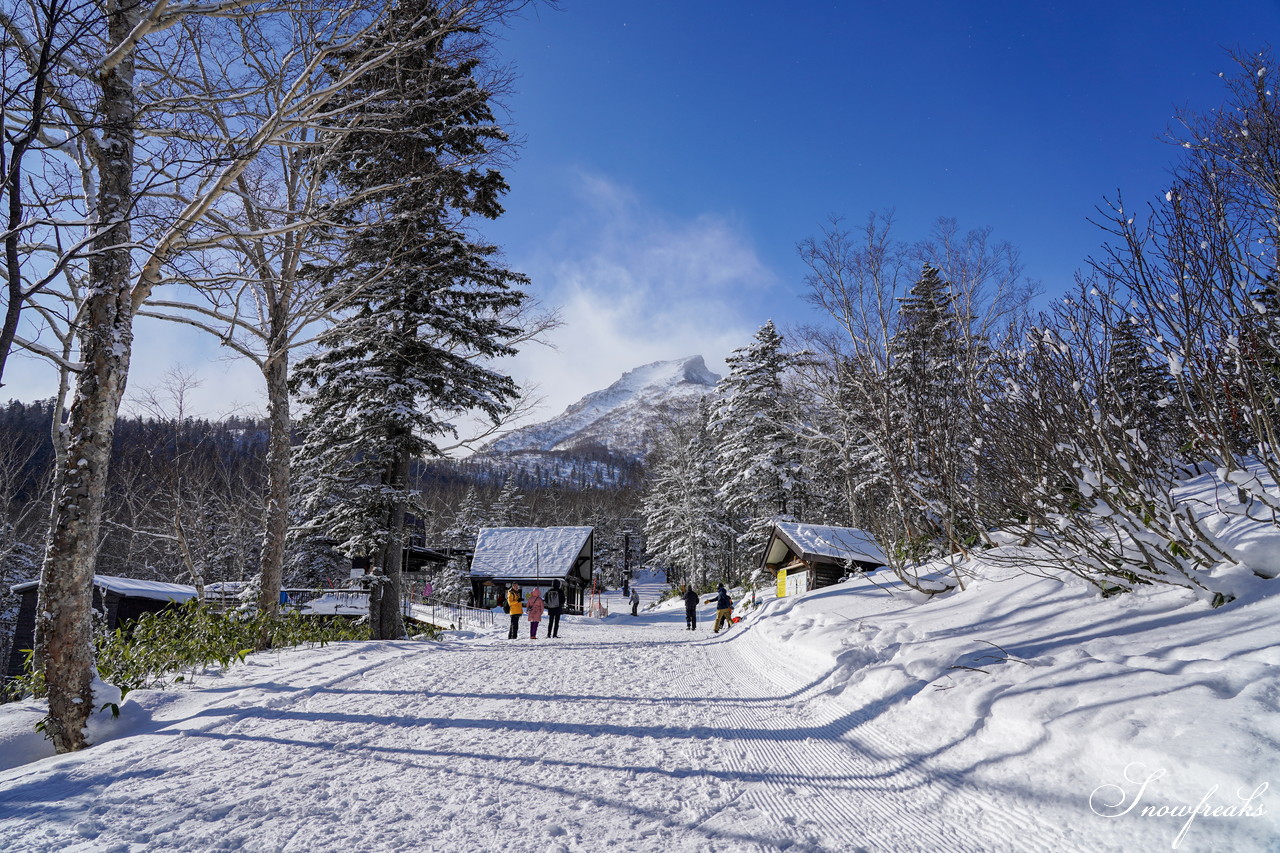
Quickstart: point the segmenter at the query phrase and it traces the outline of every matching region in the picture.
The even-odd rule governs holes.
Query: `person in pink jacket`
[[[525,608],[529,622],[531,639],[537,639],[537,631],[544,609],[544,602],[538,588],[534,587],[531,591],[527,602]]]

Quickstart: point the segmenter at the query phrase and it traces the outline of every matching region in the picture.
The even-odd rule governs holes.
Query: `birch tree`
[[[149,314],[200,328],[262,371],[270,428],[266,511],[262,536],[258,607],[271,612],[278,604],[290,516],[291,440],[293,429],[289,382],[292,354],[314,343],[328,318],[356,297],[360,288],[347,285],[343,299],[335,300],[326,280],[311,273],[343,250],[346,233],[365,226],[371,200],[388,191],[388,181],[402,187],[440,180],[445,173],[463,174],[476,158],[495,156],[491,150],[439,144],[435,161],[396,175],[374,173],[373,162],[364,159],[358,181],[337,181],[335,172],[350,165],[354,140],[391,140],[408,128],[404,105],[389,102],[411,96],[380,70],[388,44],[396,44],[397,66],[425,49],[453,62],[466,61],[486,46],[484,28],[521,3],[490,3],[454,8],[390,3],[383,18],[339,50],[327,45],[323,19],[303,15],[292,18],[293,36],[281,44],[280,33],[247,20],[238,24],[240,37],[253,45],[253,70],[266,84],[247,107],[267,115],[294,83],[288,72],[298,53],[323,51],[325,74],[349,82],[329,101],[322,121],[295,127],[284,144],[273,146],[237,179],[233,192],[237,204],[212,211],[185,275],[196,286],[190,299],[151,300]],[[438,111],[453,109],[446,100],[457,95],[436,79],[418,79],[430,96],[445,102]],[[387,272],[366,267],[366,287]],[[226,133],[236,117],[218,116],[219,132]]]
[[[372,45],[364,38],[387,13],[387,4],[373,0],[334,4],[314,0],[214,0],[185,4],[107,0],[77,7],[69,24],[80,34],[54,64],[46,88],[50,105],[43,132],[64,142],[48,151],[41,173],[46,177],[53,246],[61,262],[83,265],[84,290],[74,295],[75,359],[63,359],[75,373],[75,388],[62,430],[64,455],[56,476],[56,494],[41,581],[37,649],[50,697],[45,730],[60,753],[85,747],[85,722],[94,705],[90,613],[92,582],[113,429],[128,375],[136,315],[161,287],[184,279],[182,260],[220,236],[206,229],[220,210],[237,208],[236,188],[266,150],[292,144],[299,128],[325,123],[338,96],[363,75],[396,59],[406,44],[395,37]],[[265,40],[290,36],[299,17],[314,22],[315,39],[289,55],[282,94],[265,113],[247,108],[269,83],[254,71],[255,41],[241,38],[248,26]],[[512,7],[513,3],[441,3],[441,18],[448,26],[465,27]],[[4,20],[8,45],[34,75],[41,34],[13,18]],[[366,46],[365,60],[337,76],[325,65],[331,57],[358,44]]]

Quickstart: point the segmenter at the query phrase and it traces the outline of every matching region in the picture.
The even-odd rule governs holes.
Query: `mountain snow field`
[[[741,622],[717,637],[710,632],[712,606],[701,606],[697,632],[686,631],[681,603],[645,604],[636,618],[615,594],[607,619],[566,618],[559,641],[453,633],[440,642],[374,642],[256,654],[244,664],[165,689],[130,693],[118,721],[98,714],[90,750],[56,757],[32,727],[43,711],[33,702],[0,705],[0,848],[9,851],[705,851],[726,849],[812,851],[1261,851],[1278,849],[1280,810],[1273,787],[1280,730],[1280,602],[1271,581],[1237,578],[1238,599],[1217,610],[1179,589],[1151,589],[1103,600],[1079,582],[1047,579],[982,562],[965,590],[929,601],[890,582],[886,571],[788,599],[759,598],[758,608],[740,603]],[[664,586],[651,579],[639,587],[650,603]]]
[[[482,449],[486,453],[508,453],[566,451],[594,447],[604,447],[617,454],[639,458],[645,453],[649,433],[660,418],[671,417],[691,411],[703,397],[713,393],[720,377],[708,369],[701,355],[651,363],[626,372],[607,388],[590,393],[550,420],[516,429],[491,442]]]

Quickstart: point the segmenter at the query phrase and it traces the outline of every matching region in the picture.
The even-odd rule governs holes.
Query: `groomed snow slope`
[[[608,620],[566,619],[559,641],[457,636],[446,642],[365,643],[258,655],[225,674],[200,677],[195,685],[132,694],[121,722],[96,729],[99,747],[0,770],[0,849],[28,851],[601,851],[789,850],[794,851],[1137,851],[1170,849],[1187,818],[1116,813],[1115,794],[1156,773],[1138,806],[1194,805],[1217,783],[1212,802],[1223,806],[1268,781],[1277,764],[1280,612],[1272,582],[1239,582],[1240,600],[1217,611],[1172,589],[1099,601],[1084,587],[989,568],[967,592],[926,603],[861,581],[763,605],[726,634],[712,636],[707,605],[697,634],[685,630],[682,607],[671,602],[635,616],[615,597]],[[1272,851],[1280,834],[1273,791],[1253,799],[1265,815],[1195,818],[1178,850]],[[0,706],[0,765],[30,759],[37,708]]]

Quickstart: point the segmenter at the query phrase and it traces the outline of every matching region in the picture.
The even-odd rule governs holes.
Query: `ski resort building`
[[[145,613],[161,611],[197,597],[197,589],[193,586],[161,582],[145,581],[97,574],[94,578],[93,608],[104,616],[106,629],[112,630],[139,617]],[[22,676],[26,650],[32,648],[34,643],[38,585],[38,580],[14,585],[11,592],[22,597],[6,672],[7,677]]]
[[[806,591],[832,585],[851,572],[872,570],[886,564],[886,558],[872,535],[859,529],[786,522],[779,522],[774,525],[762,557],[762,568],[775,573],[778,597],[797,595]]]
[[[566,609],[581,612],[585,591],[591,583],[594,567],[593,527],[579,527],[517,528],[483,528],[479,531],[470,574],[475,605],[486,609],[501,605],[501,597],[512,581],[520,584],[525,595],[536,585],[544,595],[554,580],[560,580],[565,593]]]

